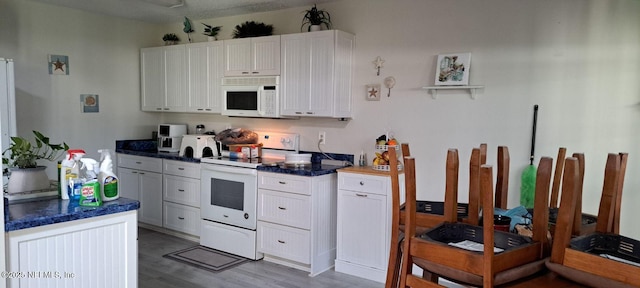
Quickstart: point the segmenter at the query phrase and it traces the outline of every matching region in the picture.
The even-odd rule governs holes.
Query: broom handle
[[[538,104],[534,105],[533,127],[533,129],[531,143],[530,163],[530,165],[533,165],[534,158],[535,144],[536,130],[537,122]]]

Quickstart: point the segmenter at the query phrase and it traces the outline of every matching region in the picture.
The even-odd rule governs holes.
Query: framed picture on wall
[[[449,86],[460,85],[469,85],[469,73],[471,53],[454,53],[450,54],[442,54],[438,55],[436,66],[435,85]]]
[[[379,84],[369,84],[371,85],[366,85],[366,100],[371,101],[379,101],[380,99],[380,90],[381,85]]]

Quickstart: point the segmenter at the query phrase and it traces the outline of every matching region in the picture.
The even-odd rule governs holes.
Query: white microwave
[[[280,108],[279,99],[279,76],[259,76],[255,77],[224,77],[222,80],[222,92],[223,97],[222,110],[221,114],[229,116],[246,117],[282,118],[279,112]]]

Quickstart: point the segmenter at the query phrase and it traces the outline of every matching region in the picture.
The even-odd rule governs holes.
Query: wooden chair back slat
[[[620,161],[620,169],[618,177],[616,198],[614,211],[613,228],[613,233],[618,234],[620,233],[620,218],[622,199],[622,195],[626,170],[628,155],[628,153],[619,153]]]
[[[550,205],[551,208],[558,208],[558,201],[560,193],[560,187],[564,165],[564,162],[566,154],[566,147],[560,147],[558,153],[556,160],[556,165],[554,174],[553,183],[551,194]]]
[[[495,192],[495,207],[505,209],[507,209],[508,201],[509,171],[509,165],[510,159],[508,149],[506,146],[498,146],[497,165],[497,174]]]
[[[571,237],[571,230],[568,226],[572,223],[575,216],[575,212],[578,192],[576,183],[578,180],[579,175],[578,166],[578,160],[575,158],[567,158],[564,162],[562,189],[563,191],[556,223],[556,230],[554,234],[554,239],[551,252],[550,261],[554,263],[562,264],[564,259],[565,249],[569,244]]]
[[[468,215],[466,219],[465,218],[465,223],[476,225],[479,223],[480,199],[480,179],[481,153],[481,148],[474,148],[472,151],[469,163],[470,163],[469,170],[469,192]],[[486,150],[486,144],[484,144],[484,145]],[[486,154],[485,159],[486,161]]]
[[[615,210],[614,208],[616,204],[617,196],[618,175],[620,170],[620,159],[618,154],[609,153],[608,155],[606,164],[602,194],[599,208],[597,224],[596,225],[596,231],[600,233],[605,233],[609,231],[613,231],[613,214]]]
[[[391,188],[391,203],[392,207],[391,212],[392,212],[391,219],[392,225],[390,233],[390,249],[385,287],[386,288],[396,288],[397,286],[399,274],[399,256],[400,218],[400,192],[399,173],[397,167],[398,163],[396,149],[392,148],[393,149],[388,149],[390,170]],[[403,149],[406,144],[402,144]],[[407,146],[407,151],[408,149],[408,143]]]

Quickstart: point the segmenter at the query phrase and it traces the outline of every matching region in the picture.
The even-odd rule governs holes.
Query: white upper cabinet
[[[164,87],[164,47],[157,47],[155,48],[145,48],[141,49],[141,109],[144,111],[162,111],[164,104],[164,98],[165,94]]]
[[[148,48],[141,49],[141,80],[142,110],[147,111],[170,112],[182,112],[186,111],[186,97],[185,97],[187,82],[185,70],[186,65],[185,60],[185,45],[177,45],[173,46]]]
[[[282,83],[281,88],[281,114],[288,116],[329,117],[340,118],[352,118],[351,88],[353,51],[355,42],[355,36],[345,32],[334,30],[322,31],[282,35],[281,40]]]
[[[225,52],[224,76],[245,76],[252,75],[256,76],[271,75],[280,75],[280,40],[281,36],[277,35],[275,36],[267,36],[261,37],[224,40]]]
[[[186,45],[187,77],[187,104],[186,111],[197,113],[221,113],[221,79],[223,75],[223,41],[213,41]]]

